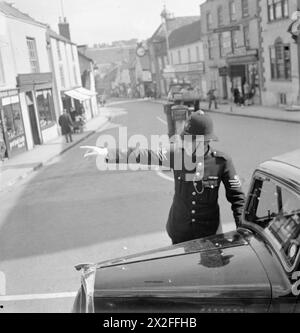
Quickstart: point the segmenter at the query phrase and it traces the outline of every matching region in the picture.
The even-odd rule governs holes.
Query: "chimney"
[[[59,34],[64,37],[68,39],[69,40],[71,40],[70,29],[69,22],[68,24],[67,20],[65,16],[63,20],[62,19],[60,16],[59,21],[58,27],[59,29]]]

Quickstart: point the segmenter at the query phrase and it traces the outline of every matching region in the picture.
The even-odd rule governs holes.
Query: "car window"
[[[256,179],[252,188],[249,202],[247,206],[245,216],[246,220],[255,224],[264,229],[266,236],[270,238],[282,255],[289,266],[292,266],[299,257],[300,241],[300,196],[276,182],[269,179]]]

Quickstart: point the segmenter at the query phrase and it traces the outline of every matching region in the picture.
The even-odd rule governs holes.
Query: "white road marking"
[[[161,117],[157,117],[157,121],[158,120],[165,125],[167,125],[167,122],[163,119]]]
[[[0,302],[19,301],[38,300],[56,299],[61,298],[75,298],[77,294],[77,292],[64,292],[66,293],[40,294],[34,294],[22,295],[4,296],[0,296]]]
[[[0,296],[5,295],[6,295],[6,277],[4,273],[0,271]]]
[[[174,178],[172,177],[170,177],[163,173],[162,171],[158,170],[157,169],[156,173],[158,176],[164,179],[169,181],[174,182]]]

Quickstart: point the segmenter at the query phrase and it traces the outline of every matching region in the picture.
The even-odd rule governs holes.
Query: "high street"
[[[0,222],[0,271],[4,274],[6,282],[4,301],[0,300],[4,307],[0,312],[70,312],[75,294],[80,284],[80,276],[73,266],[83,262],[97,262],[105,259],[159,247],[170,245],[170,241],[165,231],[165,226],[173,194],[172,174],[153,171],[110,171],[100,172],[96,166],[95,158],[83,159],[84,151],[76,146],[5,193],[0,194],[1,207]],[[214,148],[221,150],[231,155],[241,179],[246,193],[248,189],[249,181],[256,166],[265,160],[277,155],[299,148],[299,124],[247,118],[211,113],[215,125],[215,131],[220,141],[213,144]],[[167,128],[162,105],[148,101],[130,102],[110,107],[112,122],[99,132],[87,139],[82,145],[96,145],[99,135],[110,134],[117,138],[119,126],[127,126],[129,139],[133,134],[142,134],[149,138],[153,134],[167,134]],[[226,231],[234,228],[230,206],[222,193],[220,200],[222,214],[222,230]]]

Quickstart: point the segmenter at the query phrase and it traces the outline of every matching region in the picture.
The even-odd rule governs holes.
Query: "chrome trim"
[[[96,267],[93,265],[84,265],[82,269],[82,275],[81,277],[82,285],[85,291],[86,299],[86,313],[93,313],[95,312],[94,303],[94,289],[95,291],[94,284],[95,286]]]

